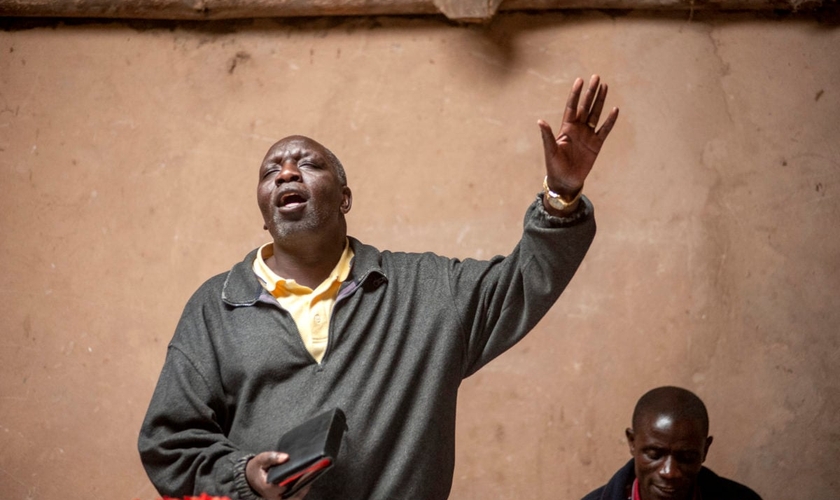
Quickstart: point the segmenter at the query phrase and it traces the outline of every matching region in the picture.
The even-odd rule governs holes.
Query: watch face
[[[546,176],[543,181],[544,195],[543,195],[548,201],[549,206],[557,210],[561,210],[562,211],[567,209],[577,201],[581,195],[582,191],[582,186],[573,199],[567,202],[558,194],[553,192],[548,185],[548,177]]]
[[[569,204],[565,203],[561,198],[557,197],[548,196],[548,201],[550,206],[556,209],[561,210],[567,208]]]

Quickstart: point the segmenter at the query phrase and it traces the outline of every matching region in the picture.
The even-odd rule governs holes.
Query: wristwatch
[[[559,194],[551,191],[547,183],[547,176],[543,180],[544,195],[549,205],[554,209],[562,211],[567,209],[578,201],[582,193],[582,186],[571,200],[566,200]]]

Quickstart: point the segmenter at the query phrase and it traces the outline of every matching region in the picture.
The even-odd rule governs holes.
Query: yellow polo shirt
[[[261,247],[253,264],[253,269],[267,291],[273,295],[282,307],[289,311],[297,326],[305,346],[314,359],[320,364],[327,347],[330,317],[341,283],[348,278],[354,253],[346,240],[344,250],[337,264],[327,279],[314,289],[301,285],[290,279],[285,279],[275,274],[264,261],[273,255],[273,243],[267,243]]]

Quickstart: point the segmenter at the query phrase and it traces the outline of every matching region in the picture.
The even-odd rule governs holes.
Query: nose
[[[659,475],[664,478],[671,479],[675,479],[681,476],[680,471],[672,455],[666,456],[662,465],[659,471]]]
[[[275,183],[278,185],[287,182],[301,182],[301,174],[296,161],[290,158],[283,162],[280,169],[275,178]]]

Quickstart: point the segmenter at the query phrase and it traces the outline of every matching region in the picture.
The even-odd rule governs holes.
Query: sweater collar
[[[242,261],[234,265],[227,275],[222,290],[222,300],[227,304],[234,307],[241,307],[252,306],[262,299],[274,302],[273,298],[260,283],[253,269],[253,263],[259,249],[257,248],[248,253]],[[343,285],[339,293],[339,299],[352,293],[363,283],[370,281],[376,286],[388,280],[381,268],[378,249],[364,244],[354,238],[348,237],[349,243],[355,255],[349,277]]]

